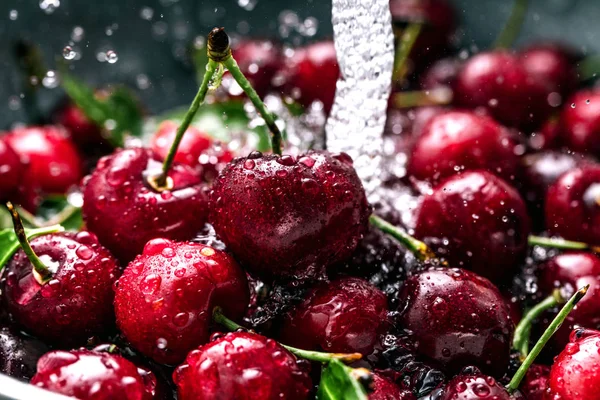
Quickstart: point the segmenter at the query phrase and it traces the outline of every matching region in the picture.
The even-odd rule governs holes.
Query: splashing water
[[[383,142],[382,137],[386,119],[386,113],[391,87],[394,58],[394,39],[389,8],[389,0],[333,0],[332,17],[335,45],[341,72],[341,76],[337,83],[335,102],[326,126],[327,138],[327,146],[330,151],[344,151],[353,157],[355,167],[369,195],[380,185],[380,167]]]

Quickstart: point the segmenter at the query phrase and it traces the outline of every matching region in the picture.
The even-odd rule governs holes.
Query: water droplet
[[[52,14],[60,5],[60,0],[40,0],[39,5],[40,8],[47,14]]]
[[[151,295],[155,293],[159,289],[162,282],[162,278],[156,274],[149,274],[144,278],[140,284],[140,289],[143,293],[147,295]]]
[[[89,247],[85,245],[81,245],[77,248],[76,252],[76,255],[82,260],[89,260],[93,257],[94,253],[94,251]]]
[[[248,159],[244,162],[244,166],[243,164],[244,169],[251,170],[255,168],[255,161],[251,159]]]
[[[173,324],[179,327],[183,327],[188,324],[189,318],[189,313],[185,313],[184,312],[176,314],[173,318]]]
[[[58,87],[59,83],[58,75],[57,75],[55,71],[51,70],[48,70],[42,80],[42,84],[45,88],[52,89]]]
[[[111,50],[108,50],[106,53],[106,61],[110,64],[115,64],[118,60],[118,55],[115,51]]]
[[[13,9],[14,10],[10,10],[9,15],[9,19],[13,21],[17,20],[18,18],[18,14],[19,14],[17,10]]]
[[[162,350],[166,349],[167,345],[168,345],[168,341],[164,338],[160,338],[156,340],[156,345],[158,349]]]

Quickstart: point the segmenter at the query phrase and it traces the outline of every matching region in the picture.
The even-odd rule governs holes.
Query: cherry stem
[[[593,246],[583,242],[572,241],[559,238],[550,238],[532,235],[528,236],[528,242],[530,245],[534,245],[565,250],[590,250],[594,252],[600,252],[600,246]]]
[[[450,104],[453,98],[453,93],[451,89],[447,87],[440,87],[431,90],[417,91],[407,91],[398,93],[394,95],[394,103],[397,108],[409,108],[426,106],[445,105]]]
[[[584,297],[588,290],[590,285],[588,284],[577,291],[567,302],[562,308],[544,332],[513,377],[506,387],[506,389],[510,395],[517,390],[522,380],[525,376],[528,370],[544,347],[549,340],[562,324],[567,316],[573,309],[578,302]]]
[[[523,360],[527,357],[529,350],[529,342],[533,321],[540,317],[544,312],[552,308],[565,303],[566,299],[562,295],[560,289],[555,289],[552,294],[526,312],[520,321],[515,330],[513,341],[513,348],[521,353],[521,360]]]
[[[369,217],[370,224],[393,237],[406,247],[414,254],[416,258],[422,261],[428,261],[436,258],[436,256],[432,250],[423,242],[418,240],[411,236],[403,230],[393,225],[374,214]]]
[[[515,0],[509,17],[503,29],[496,39],[494,46],[495,49],[509,48],[513,45],[521,30],[527,11],[529,4],[529,0]]]
[[[32,248],[29,242],[19,214],[11,202],[7,202],[6,206],[12,217],[14,227],[14,231],[21,247],[24,252],[33,266],[34,270],[34,276],[38,283],[43,284],[49,281],[52,277],[52,273],[45,264],[41,261]]]
[[[334,359],[346,363],[352,363],[362,358],[361,353],[328,353],[315,351],[311,351],[300,349],[279,343],[281,345],[297,357],[316,362],[327,363]],[[248,329],[227,318],[223,313],[221,308],[217,306],[213,310],[213,320],[217,323],[225,326],[228,330],[233,331],[243,330],[248,331]]]
[[[393,81],[396,82],[401,81],[404,77],[406,70],[405,65],[412,49],[422,29],[422,23],[418,22],[408,24],[403,31],[396,51],[393,76]]]

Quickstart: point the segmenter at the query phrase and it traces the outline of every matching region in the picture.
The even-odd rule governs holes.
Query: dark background
[[[196,37],[203,37],[214,25],[225,26],[229,32],[253,36],[284,35],[283,41],[291,45],[332,35],[330,1],[322,0],[51,0],[0,0],[0,129],[5,129],[16,123],[28,122],[21,97],[24,86],[13,53],[14,42],[19,38],[25,38],[41,45],[48,65],[53,68],[56,57],[62,57],[64,46],[71,45],[82,57],[73,62],[76,74],[92,85],[114,82],[125,83],[135,89],[150,112],[157,112],[190,102],[196,90],[192,68],[185,61],[185,50]],[[556,39],[573,44],[587,54],[600,53],[600,3],[596,0],[532,0],[524,27],[517,45],[538,38]],[[512,5],[510,0],[454,0],[457,16],[462,22],[458,37],[463,47],[470,51],[484,49],[491,44],[506,19]],[[50,110],[62,96],[59,88],[41,90],[40,102],[43,109]],[[119,60],[113,64],[99,61],[107,51],[115,51]],[[43,10],[44,3],[57,3],[61,5],[51,13]],[[83,38],[77,36],[77,27],[83,28]]]

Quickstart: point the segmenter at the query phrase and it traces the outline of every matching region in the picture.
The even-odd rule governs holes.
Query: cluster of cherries
[[[175,391],[179,399],[314,399],[320,364],[345,354],[353,367],[371,370],[364,384],[369,399],[508,399],[551,400],[600,399],[600,259],[594,252],[600,244],[600,103],[600,91],[578,88],[577,54],[556,44],[536,45],[520,51],[488,50],[465,60],[450,57],[455,22],[443,0],[391,1],[390,6],[398,30],[416,21],[425,21],[390,103],[386,140],[407,154],[406,175],[387,178],[381,192],[407,191],[419,199],[416,210],[392,210],[380,203],[370,204],[349,155],[318,150],[289,154],[237,154],[195,127],[188,127],[177,147],[178,124],[164,121],[147,147],[112,148],[87,172],[84,154],[104,143],[106,133],[73,104],[61,110],[54,125],[16,128],[0,137],[0,200],[8,203],[22,247],[1,267],[0,372],[77,399],[172,399]],[[271,41],[252,40],[239,42],[232,54],[260,97],[273,92],[286,94],[305,107],[320,101],[326,113],[331,109],[339,72],[332,42],[315,43],[284,57],[281,46]],[[81,188],[85,231],[47,234],[28,240],[12,202],[34,215],[43,196],[66,193]],[[589,294],[579,301],[543,351],[539,364],[518,368],[529,354],[529,337],[553,327],[552,316],[569,296],[589,284]],[[453,92],[450,104],[400,107],[407,85],[424,95],[441,88]],[[409,224],[397,216],[403,211],[412,213]],[[228,327],[249,327],[222,333]]]

